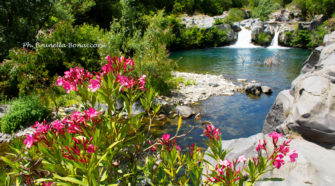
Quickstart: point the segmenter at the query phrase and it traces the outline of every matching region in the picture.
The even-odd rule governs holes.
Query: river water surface
[[[249,136],[261,132],[264,120],[276,97],[281,90],[288,89],[293,79],[298,76],[303,63],[310,54],[310,50],[300,49],[278,49],[256,48],[212,48],[210,49],[194,50],[177,52],[171,53],[170,58],[178,61],[178,71],[200,73],[205,73],[221,75],[231,79],[235,82],[239,78],[243,78],[260,82],[264,85],[270,86],[273,90],[273,94],[269,96],[263,95],[259,97],[249,97],[244,94],[237,93],[233,96],[214,96],[193,106],[194,109],[202,113],[201,121],[209,121],[222,130],[222,139],[231,139]],[[183,120],[182,131],[188,131],[193,125],[196,128],[186,137],[179,140],[179,144],[184,147],[193,143],[197,143],[200,147],[204,145],[202,141],[203,137],[201,135],[203,128],[200,121],[195,121],[193,117],[187,120]],[[177,127],[177,120],[172,120],[161,126],[154,128],[159,131],[159,135],[166,133],[173,135]],[[281,64],[270,66],[264,66],[264,60],[269,57],[274,57]]]

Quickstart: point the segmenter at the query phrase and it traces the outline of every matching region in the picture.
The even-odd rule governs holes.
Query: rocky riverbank
[[[221,75],[200,74],[180,72],[173,72],[174,77],[183,79],[184,83],[180,83],[178,88],[172,92],[172,100],[178,100],[178,104],[182,104],[185,105],[190,104],[204,100],[212,96],[219,95],[226,95],[230,96],[234,95],[234,92],[240,92],[244,90],[243,86],[234,84],[232,81],[226,79]]]

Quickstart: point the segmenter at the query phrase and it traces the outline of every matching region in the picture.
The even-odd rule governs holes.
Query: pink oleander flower
[[[68,93],[73,90],[73,91],[77,91],[78,89],[78,85],[80,85],[84,84],[84,82],[88,81],[93,77],[90,72],[86,71],[82,68],[83,69],[80,69],[77,67],[73,68],[70,68],[70,70],[65,72],[64,73],[64,77],[62,77],[60,76],[57,81],[57,85],[59,86],[63,86],[63,87],[66,91]]]
[[[88,146],[87,153],[94,153],[97,148],[97,147],[92,144],[91,144]]]
[[[25,138],[24,143],[28,149],[31,148],[34,142],[34,137],[31,135],[26,135],[26,140]]]
[[[231,162],[230,161],[226,159],[227,160],[222,160],[224,161],[220,160],[219,162],[220,166],[221,164],[223,168],[229,166],[231,166]]]
[[[151,149],[152,151],[156,151],[156,147],[154,145]],[[149,139],[149,144],[152,145],[151,141]]]
[[[293,152],[289,154],[290,160],[291,162],[295,162],[296,160],[297,157],[298,159],[298,152],[297,154],[295,149]]]
[[[219,140],[219,135],[221,135],[220,129],[214,127],[216,126],[212,125],[208,124],[210,125],[207,125],[203,132],[203,136],[204,135],[212,140]]]
[[[179,145],[177,145],[176,148],[176,150],[181,151],[181,149]]]
[[[58,132],[61,132],[65,127],[65,125],[63,124],[58,120],[54,121],[51,123],[52,130],[53,129],[54,129]]]
[[[283,160],[284,156],[285,155],[279,154],[278,153],[277,157],[276,157],[274,162],[273,163],[274,166],[278,169],[283,165],[285,164],[285,161]]]
[[[241,155],[240,157],[239,155],[237,162],[240,163],[245,162],[247,160],[245,156],[246,155]]]
[[[100,86],[100,81],[93,79],[91,79],[90,81],[90,85],[89,83],[88,88],[93,92],[94,92],[99,89],[101,85]]]
[[[147,75],[142,75],[140,79],[139,77],[139,82],[140,90],[141,88],[144,92],[145,90],[146,76]]]
[[[167,143],[168,143],[170,138],[170,134],[164,134],[162,137],[163,140]]]
[[[52,186],[53,182],[43,182],[43,186]]]
[[[289,153],[290,150],[288,146],[282,145],[280,145],[279,148],[279,152],[285,155],[288,153]]]
[[[259,142],[256,148],[256,151],[262,150],[260,149],[266,150],[266,144],[265,140],[263,140],[263,144],[262,145],[260,139]]]
[[[273,132],[267,135],[272,138],[275,145],[277,143],[279,138],[283,137],[283,134],[280,134],[276,132]]]
[[[93,108],[89,108],[88,112],[86,109],[84,112],[84,114],[88,116],[90,119],[95,119],[93,118],[100,116],[98,114],[100,113],[98,112]]]

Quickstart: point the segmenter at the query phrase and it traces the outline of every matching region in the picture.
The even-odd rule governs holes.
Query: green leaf
[[[8,158],[1,156],[3,157],[0,157],[1,160],[2,158],[2,162],[3,161],[7,164],[14,169],[18,169],[18,167],[14,164],[16,163],[14,163],[10,160]]]
[[[123,140],[115,142],[109,146],[106,150],[106,152],[100,159],[96,164],[94,167],[95,167],[95,168],[99,166],[99,165],[107,156],[109,152],[109,150],[110,150],[115,146],[122,141]]]
[[[75,178],[71,177],[62,177],[56,174],[54,174],[54,178],[64,181],[72,183],[81,185],[85,185],[83,182]]]

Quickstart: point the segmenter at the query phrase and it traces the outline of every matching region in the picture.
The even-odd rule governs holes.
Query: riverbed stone
[[[186,119],[190,117],[196,113],[191,109],[193,108],[186,106],[177,106],[176,108],[176,112],[184,119]]]
[[[261,87],[261,83],[252,83],[248,84],[245,88],[245,90],[246,94],[259,95],[260,95],[262,91]]]
[[[271,94],[273,92],[271,88],[268,86],[261,86],[262,93],[267,94]]]

